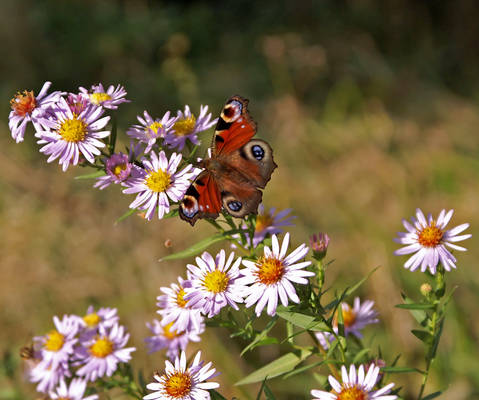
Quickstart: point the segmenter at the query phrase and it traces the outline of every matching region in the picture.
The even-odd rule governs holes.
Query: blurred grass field
[[[382,322],[366,330],[365,342],[375,349],[380,346],[388,362],[401,353],[399,364],[424,368],[422,345],[410,332],[414,321],[407,311],[395,309],[402,291],[419,298],[418,288],[428,277],[402,269],[404,258],[393,257],[395,232],[402,230],[401,219],[413,215],[416,206],[437,215],[442,208],[455,208],[452,224],[470,222],[473,237],[464,244],[470,250],[458,256],[458,270],[448,273],[448,287],[458,286],[449,310],[439,353],[428,384],[428,391],[445,390],[444,399],[479,399],[479,322],[475,318],[479,297],[479,279],[474,260],[478,260],[479,183],[479,55],[477,48],[479,10],[475,1],[435,2],[360,0],[356,1],[254,2],[228,0],[216,5],[206,2],[103,1],[3,0],[0,5],[0,35],[2,55],[0,142],[0,305],[1,399],[36,399],[35,388],[24,379],[17,350],[51,328],[53,315],[84,312],[89,304],[118,307],[121,319],[133,335],[130,342],[138,348],[133,363],[148,375],[163,365],[162,354],[147,355],[142,340],[148,333],[144,323],[156,317],[155,299],[161,287],[175,280],[190,260],[159,263],[158,258],[188,246],[213,232],[205,222],[192,227],[180,220],[151,221],[133,217],[115,225],[114,221],[126,211],[133,197],[121,194],[116,186],[101,192],[92,188],[92,182],[72,179],[86,171],[72,168],[63,174],[57,163],[47,164],[30,134],[21,146],[11,139],[7,123],[9,101],[18,90],[38,90],[46,79],[53,81],[53,90],[73,90],[96,83],[125,85],[132,103],[122,106],[119,117],[120,135],[146,108],[153,116],[191,104],[193,112],[208,103],[215,115],[232,93],[250,98],[250,112],[259,125],[258,136],[271,142],[278,166],[263,196],[266,207],[293,208],[295,226],[291,228],[294,245],[307,241],[310,234],[323,230],[332,237],[327,259],[335,260],[327,272],[326,283],[338,291],[357,281],[376,266],[382,266],[361,289],[361,297],[375,300]],[[221,394],[254,400],[257,386],[233,387],[240,377],[280,355],[277,346],[265,347],[240,359],[241,344],[230,339],[226,330],[208,328],[199,347],[220,372]],[[278,399],[306,399],[318,385],[308,373],[285,381],[278,377],[269,384]],[[406,399],[415,397],[419,387],[419,375],[392,375]],[[212,131],[203,134],[203,143],[209,143]],[[174,246],[165,248],[167,238]]]

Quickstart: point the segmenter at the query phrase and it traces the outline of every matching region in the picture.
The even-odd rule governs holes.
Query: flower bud
[[[318,235],[314,234],[310,237],[310,245],[313,252],[313,257],[319,260],[323,259],[326,255],[330,239],[329,236],[325,233],[320,232]]]
[[[431,293],[432,289],[431,285],[428,283],[423,283],[420,287],[420,291],[423,296],[427,297]]]

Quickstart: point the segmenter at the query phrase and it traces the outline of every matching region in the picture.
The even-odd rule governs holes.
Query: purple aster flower
[[[83,364],[76,373],[79,376],[83,376],[87,380],[93,381],[104,376],[111,376],[117,368],[117,364],[121,362],[127,363],[131,358],[131,352],[136,351],[134,347],[124,348],[129,338],[129,334],[125,333],[124,327],[116,323],[109,328],[100,324],[98,327],[98,334],[90,340],[83,342],[81,346],[77,348],[76,355],[79,361],[78,364]]]
[[[241,258],[237,258],[233,264],[234,252],[226,259],[225,251],[221,250],[214,259],[208,252],[204,252],[200,257],[196,257],[197,266],[188,264],[187,267],[191,274],[190,279],[192,287],[184,290],[186,293],[185,298],[192,308],[200,308],[203,314],[210,318],[218,314],[223,307],[229,305],[236,310],[238,310],[237,303],[243,303],[243,298],[242,293],[246,290],[245,286],[239,283],[240,274],[239,269],[241,262]]]
[[[59,100],[59,99],[62,94],[59,90],[47,95],[47,92],[51,85],[51,82],[45,82],[39,94],[35,96],[33,91],[24,91],[22,95],[19,91],[10,102],[12,110],[9,115],[9,126],[13,138],[18,143],[23,141],[27,123],[31,121],[33,124],[36,131],[44,131],[43,123],[46,118],[49,107]]]
[[[158,219],[163,218],[164,214],[169,212],[170,207],[169,200],[177,202],[183,198],[184,194],[190,185],[190,178],[193,178],[197,173],[191,172],[192,166],[188,165],[179,172],[176,172],[182,158],[181,154],[172,153],[170,160],[168,160],[163,150],[157,155],[153,150],[150,154],[150,160],[143,158],[142,161],[145,169],[140,171],[140,176],[130,180],[127,189],[123,190],[123,193],[130,194],[138,193],[136,199],[130,204],[130,208],[137,208],[141,210],[146,210],[145,219],[152,220],[156,208],[158,211]]]
[[[272,235],[272,250],[267,246],[264,247],[264,255],[256,261],[243,260],[243,264],[246,268],[240,271],[244,277],[239,281],[243,284],[252,286],[247,287],[244,294],[246,307],[250,307],[256,303],[255,312],[259,316],[266,305],[268,315],[275,315],[278,302],[278,296],[284,306],[288,306],[288,299],[296,303],[300,301],[292,283],[303,284],[308,284],[307,277],[314,276],[313,272],[304,270],[304,268],[310,265],[310,261],[297,262],[304,259],[309,249],[305,244],[301,245],[290,254],[286,255],[288,248],[290,235],[287,233],[284,238],[281,247],[275,234]]]
[[[200,106],[200,114],[197,118],[192,114],[188,105],[185,105],[185,111],[178,110],[177,115],[177,119],[171,131],[168,131],[164,141],[172,148],[177,148],[180,152],[185,145],[187,138],[196,145],[200,144],[197,135],[197,133],[204,131],[215,125],[218,119],[211,120],[212,114],[208,113],[208,106]]]
[[[146,387],[154,392],[142,397],[146,400],[156,399],[163,400],[210,400],[210,395],[208,390],[218,388],[219,384],[215,382],[205,382],[209,379],[217,375],[214,368],[211,368],[212,363],[210,362],[203,366],[203,362],[200,361],[201,356],[201,352],[197,353],[191,365],[187,366],[185,353],[182,352],[180,358],[176,358],[174,364],[167,360],[165,362],[165,371],[160,377],[159,373],[154,375],[155,382],[148,384]]]
[[[67,377],[71,377],[71,373],[68,366],[68,362],[61,362],[57,364],[56,368],[52,368],[49,364],[41,360],[30,372],[30,382],[38,382],[36,390],[40,392],[47,392],[53,390],[61,380]]]
[[[147,111],[144,111],[144,118],[136,116],[141,125],[134,125],[125,133],[130,137],[148,145],[145,150],[145,153],[150,152],[157,139],[164,138],[171,129],[177,119],[177,117],[170,118],[170,111],[166,112],[161,119],[154,119],[149,115]]]
[[[97,312],[91,304],[87,310],[85,316],[81,319],[84,326],[88,329],[92,329],[96,330],[101,324],[105,327],[111,327],[119,322],[119,317],[116,312],[118,312],[116,308],[101,307]]]
[[[95,182],[94,187],[98,187],[101,191],[113,183],[118,184],[124,181],[130,177],[132,171],[133,165],[129,160],[129,158],[127,155],[120,152],[112,155],[106,160],[105,164],[105,168],[107,175],[99,177]]]
[[[127,102],[130,102],[130,100],[124,99],[127,93],[123,86],[119,85],[116,86],[110,85],[106,91],[101,83],[91,87],[90,91],[83,87],[79,88],[82,95],[90,101],[90,103],[96,106],[101,106],[108,109],[117,109],[119,104]]]
[[[423,273],[428,267],[432,275],[435,274],[438,263],[440,262],[447,272],[456,267],[456,259],[446,247],[460,251],[466,251],[466,248],[459,246],[453,243],[471,238],[471,234],[458,235],[470,226],[467,222],[449,230],[444,230],[453,215],[454,210],[450,209],[447,213],[444,208],[440,213],[436,221],[429,213],[427,220],[422,211],[418,208],[416,211],[416,218],[412,217],[410,223],[403,219],[403,224],[408,232],[398,232],[399,237],[394,239],[398,243],[406,246],[395,251],[394,255],[404,255],[414,253],[403,266],[413,271],[420,267]]]
[[[40,151],[50,156],[47,161],[50,162],[58,158],[65,172],[70,164],[77,165],[80,158],[80,153],[92,164],[95,160],[95,155],[101,155],[99,148],[105,147],[104,143],[97,139],[102,139],[110,135],[110,131],[101,130],[108,122],[110,117],[99,118],[104,112],[101,107],[97,107],[89,106],[78,115],[73,113],[64,98],[60,99],[53,111],[56,117],[55,121],[48,121],[48,126],[51,130],[41,131],[37,131],[37,134],[42,140],[38,143],[45,144]]]
[[[172,283],[170,287],[161,287],[160,289],[164,294],[157,297],[158,302],[157,305],[160,309],[157,311],[163,318],[161,322],[164,326],[173,322],[171,329],[178,331],[183,331],[200,330],[200,327],[203,320],[199,309],[192,308],[189,303],[185,298],[186,290],[192,287],[191,281],[182,279],[181,277],[178,277],[179,284]]]
[[[87,381],[77,378],[73,378],[69,386],[66,385],[65,380],[61,379],[59,386],[54,391],[50,391],[49,395],[49,399],[56,400],[56,399],[61,400],[98,400],[98,395],[96,394],[85,397],[84,398],[84,394],[87,386]]]
[[[397,399],[397,395],[388,395],[395,383],[391,383],[376,391],[371,391],[377,385],[380,368],[372,364],[368,369],[365,375],[364,366],[360,365],[357,371],[354,365],[350,366],[349,375],[345,366],[341,367],[342,383],[338,382],[331,374],[328,379],[333,391],[329,392],[318,390],[312,390],[311,394],[315,400],[367,399],[372,400],[393,400]]]
[[[173,322],[163,326],[156,318],[152,323],[146,323],[147,327],[151,330],[152,336],[146,338],[145,341],[148,347],[150,354],[166,348],[167,352],[166,354],[169,359],[173,360],[179,355],[180,351],[185,351],[187,346],[190,341],[194,342],[198,342],[201,340],[199,335],[204,332],[205,326],[203,322],[200,323],[200,330],[181,331],[179,332],[171,329]]]
[[[80,94],[69,93],[67,98],[66,101],[70,109],[73,114],[79,115],[87,108],[90,103],[89,102],[85,97]]]

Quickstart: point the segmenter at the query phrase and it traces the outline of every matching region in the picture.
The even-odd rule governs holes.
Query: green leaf
[[[414,318],[419,324],[423,325],[427,318],[427,313],[423,310],[414,309],[409,311],[411,312],[411,313]],[[401,296],[406,304],[414,304],[412,300],[407,297],[404,293],[401,293]]]
[[[366,282],[375,271],[381,267],[379,266],[370,271],[363,279],[360,280],[360,281],[350,288],[348,288],[345,292],[346,297],[351,295],[352,294],[365,282]]]
[[[268,387],[265,382],[264,387],[264,392],[266,396],[266,400],[276,400],[276,399],[273,393],[269,387]]]
[[[299,352],[292,352],[282,356],[250,374],[236,383],[234,385],[241,385],[259,382],[268,379],[284,374],[292,370],[300,363],[309,357],[313,353],[309,350],[304,350]]]
[[[321,361],[311,364],[295,369],[292,371],[286,374],[282,377],[282,379],[286,379],[299,373],[301,373],[308,370],[316,367],[320,365],[324,364],[324,361]]]
[[[164,219],[175,217],[179,215],[179,209],[176,209],[172,210],[163,216],[163,220]]]
[[[115,221],[115,225],[116,224],[124,220],[134,214],[138,211],[135,207],[134,209],[130,209],[121,216]]]
[[[396,367],[382,367],[381,370],[382,372],[389,373],[405,373],[416,372],[423,373],[422,371],[416,368],[408,367],[400,367],[394,366]]]
[[[300,313],[289,311],[286,307],[280,306],[277,309],[276,314],[283,319],[297,326],[306,330],[315,331],[331,331],[328,327],[324,322],[318,321],[315,317]]]
[[[213,244],[227,239],[225,237],[222,233],[218,233],[205,239],[198,242],[192,246],[182,251],[163,257],[158,261],[164,261],[178,259],[186,258],[194,256],[206,249]]]
[[[107,173],[103,170],[99,170],[92,173],[77,176],[73,179],[79,180],[88,179],[92,179],[107,175],[105,174]]]
[[[442,394],[442,391],[439,391],[435,392],[426,396],[427,397],[423,397],[422,400],[431,400],[437,397]]]
[[[209,390],[209,391],[212,400],[228,400],[224,397],[219,393],[216,390],[213,389]]]
[[[269,338],[267,337],[267,333],[271,330],[276,323],[278,319],[278,316],[274,316],[268,323],[264,330],[256,336],[254,340],[242,350],[240,356],[243,356],[247,351],[252,349],[260,345],[266,339],[276,339],[274,338]],[[271,343],[266,343],[269,344]]]
[[[360,362],[364,356],[368,354],[370,350],[369,348],[364,348],[356,354],[354,358],[352,363],[355,364],[360,363]]]
[[[431,335],[428,331],[412,329],[411,332],[415,336],[420,340],[426,343],[430,343],[431,339],[432,341],[432,337]]]
[[[398,308],[410,310],[425,310],[432,309],[435,307],[433,304],[417,303],[409,303],[407,304],[398,304],[394,306],[397,308]]]

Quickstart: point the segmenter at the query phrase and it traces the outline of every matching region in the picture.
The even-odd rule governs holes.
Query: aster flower
[[[193,286],[190,280],[185,280],[180,277],[178,277],[179,284],[172,283],[170,287],[161,287],[160,289],[164,294],[157,297],[159,310],[157,312],[163,317],[161,324],[165,326],[173,322],[170,328],[177,331],[183,331],[200,330],[200,327],[203,320],[199,309],[192,308],[189,303],[185,298],[186,291]]]
[[[79,94],[69,93],[66,99],[66,101],[72,113],[76,114],[77,115],[81,114],[87,107],[90,104],[88,100],[81,94]]]
[[[376,391],[372,391],[373,387],[377,384],[380,368],[372,364],[368,369],[365,375],[364,366],[360,365],[357,371],[355,366],[351,365],[348,373],[345,366],[341,367],[342,383],[338,382],[331,374],[328,378],[330,384],[332,388],[332,392],[328,392],[317,390],[312,390],[311,393],[313,400],[335,400],[348,399],[391,400],[397,399],[397,395],[388,395],[395,383],[391,383]]]
[[[126,134],[132,138],[147,144],[145,151],[145,153],[149,153],[157,140],[165,137],[167,133],[171,130],[178,117],[174,117],[170,118],[170,111],[166,112],[161,119],[154,119],[149,115],[147,111],[144,111],[144,118],[136,116],[141,125],[134,125],[129,129],[127,130]]]
[[[55,400],[55,399],[62,400],[68,399],[69,400],[98,400],[98,395],[96,394],[85,397],[83,397],[86,389],[87,381],[77,378],[71,381],[68,387],[63,379],[60,382],[59,386],[54,391],[50,391],[49,396],[50,399]]]
[[[108,109],[117,109],[119,104],[130,101],[124,98],[127,93],[123,86],[119,85],[116,86],[110,85],[106,91],[101,82],[100,84],[91,86],[90,91],[83,87],[79,88],[82,95],[90,101],[90,103],[96,106],[101,106]]]
[[[185,351],[187,346],[190,341],[194,342],[198,342],[201,340],[199,335],[204,332],[205,326],[203,322],[200,323],[200,330],[181,331],[179,332],[172,329],[173,321],[163,326],[156,318],[152,323],[148,323],[146,324],[152,334],[152,336],[146,338],[145,341],[150,353],[156,352],[166,348],[167,352],[166,354],[169,359],[173,360],[179,355],[180,351]]]
[[[146,400],[154,399],[165,400],[210,400],[210,395],[208,390],[218,388],[219,384],[215,382],[205,382],[209,379],[216,376],[214,367],[211,369],[212,363],[210,362],[203,366],[203,362],[200,362],[201,352],[197,353],[191,365],[187,366],[185,353],[183,351],[180,357],[175,359],[174,366],[169,360],[165,361],[165,372],[161,375],[155,373],[154,378],[157,381],[147,385],[147,389],[154,391],[142,398]]]
[[[399,237],[394,239],[398,243],[406,246],[395,251],[394,255],[404,255],[414,253],[405,263],[404,267],[413,271],[420,267],[421,271],[425,272],[428,267],[431,274],[435,274],[439,261],[447,272],[456,267],[456,259],[446,246],[452,249],[460,251],[466,251],[466,248],[459,246],[453,243],[470,238],[471,234],[458,235],[470,226],[467,222],[448,230],[445,229],[453,214],[454,210],[450,209],[447,213],[443,208],[436,221],[430,213],[426,219],[422,211],[418,208],[416,211],[416,218],[412,217],[410,223],[403,219],[403,224],[408,232],[398,232]]]
[[[241,258],[237,258],[233,264],[234,252],[226,259],[225,251],[221,250],[214,259],[208,252],[204,252],[200,257],[196,257],[197,266],[188,263],[187,267],[191,274],[190,279],[192,287],[187,289],[185,297],[191,307],[201,309],[203,314],[210,318],[218,314],[223,307],[229,305],[236,310],[238,310],[237,303],[242,303],[243,299],[242,294],[246,288],[237,280],[240,276],[239,267],[241,263]]]
[[[163,218],[164,214],[169,212],[169,200],[176,202],[180,201],[190,185],[190,179],[197,173],[191,172],[192,168],[191,164],[187,166],[179,172],[176,172],[179,164],[182,158],[181,154],[172,153],[170,160],[168,160],[163,150],[157,155],[153,150],[150,154],[150,160],[143,158],[142,163],[146,169],[139,171],[139,177],[132,179],[123,193],[130,194],[138,193],[136,199],[130,204],[130,208],[137,208],[141,210],[146,210],[146,219],[151,220],[156,209],[158,210],[158,219]]]
[[[116,308],[101,307],[97,312],[91,304],[87,310],[86,314],[82,319],[84,326],[88,329],[97,329],[100,324],[106,327],[110,327],[119,322],[119,317],[116,312],[118,312]]]
[[[197,118],[192,114],[188,105],[185,105],[185,111],[178,110],[177,115],[177,119],[171,131],[169,131],[165,138],[165,142],[172,148],[177,148],[180,152],[185,145],[187,138],[194,144],[199,145],[200,143],[197,136],[197,133],[204,131],[215,125],[218,119],[211,120],[212,114],[208,113],[208,106],[201,106],[199,116]]]
[[[71,373],[69,369],[68,364],[65,360],[61,362],[54,368],[46,362],[40,361],[30,372],[30,381],[38,383],[36,390],[40,392],[47,392],[53,390],[61,380],[67,377],[71,377]]]
[[[133,171],[138,171],[130,161],[129,163],[129,157],[121,152],[112,154],[105,162],[105,168],[107,175],[99,177],[95,182],[94,187],[98,187],[101,191],[113,183],[118,184],[128,179],[131,175]]]
[[[50,156],[47,161],[50,162],[58,158],[65,172],[70,164],[77,165],[81,155],[92,164],[95,160],[95,155],[101,155],[99,148],[105,147],[104,143],[97,139],[102,139],[110,135],[110,131],[102,130],[108,122],[111,117],[106,117],[100,118],[104,111],[101,107],[88,106],[78,115],[73,113],[64,98],[60,98],[53,111],[56,120],[49,120],[47,124],[50,129],[45,131],[37,131],[36,135],[41,138],[39,143],[45,144],[39,151]]]
[[[104,376],[112,376],[120,362],[128,362],[131,358],[131,352],[136,351],[134,347],[124,348],[129,338],[129,334],[125,333],[124,327],[115,323],[111,328],[101,325],[98,326],[98,334],[90,340],[83,342],[81,346],[76,349],[76,356],[78,360],[78,364],[84,364],[76,373],[79,376],[85,377],[86,380],[93,381]]]
[[[36,131],[44,131],[42,124],[46,118],[49,107],[59,100],[62,93],[57,91],[47,95],[47,92],[51,85],[51,82],[45,82],[38,95],[36,97],[33,91],[24,91],[23,94],[19,92],[12,98],[10,102],[12,110],[9,115],[9,126],[13,138],[18,143],[23,141],[27,123],[32,122]]]
[[[304,243],[287,256],[290,235],[287,233],[284,238],[281,247],[275,234],[272,235],[272,250],[267,246],[264,247],[264,255],[256,261],[243,260],[243,264],[246,268],[240,271],[244,277],[239,281],[243,284],[252,286],[247,287],[244,293],[246,307],[250,307],[256,303],[255,312],[259,316],[266,305],[268,315],[275,315],[278,302],[278,297],[284,306],[288,306],[288,299],[295,303],[299,303],[299,299],[292,283],[303,284],[308,284],[307,277],[314,276],[313,272],[304,270],[304,268],[310,265],[310,261],[297,262],[304,258],[308,252],[308,248]]]

